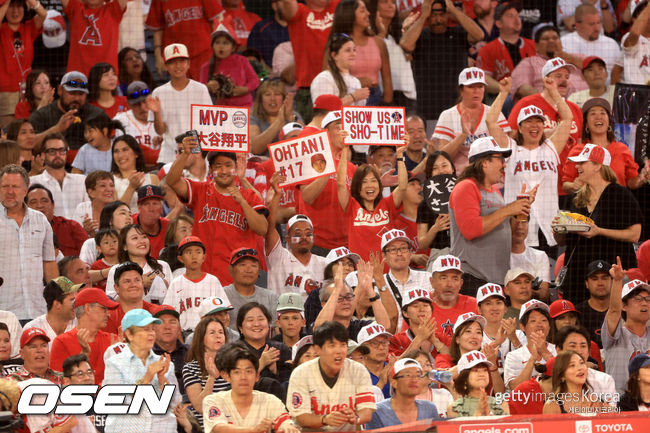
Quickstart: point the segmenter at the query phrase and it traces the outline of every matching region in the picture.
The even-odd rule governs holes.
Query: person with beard
[[[499,29],[495,23],[495,9],[496,9],[492,0],[474,0],[473,10],[476,17],[474,20],[483,32],[483,39],[474,46],[474,57],[482,47],[487,43],[498,38],[499,36]]]
[[[60,98],[46,106],[33,112],[29,117],[29,121],[33,126],[37,134],[36,141],[39,145],[45,137],[56,132],[63,134],[69,146],[66,162],[71,165],[77,152],[86,142],[84,135],[84,120],[96,117],[103,113],[102,109],[87,103],[88,87],[87,77],[82,73],[77,71],[71,71],[64,75],[59,86],[58,91]]]
[[[199,145],[197,138],[185,137],[183,141],[183,151],[174,162],[167,175],[166,182],[176,193],[181,200],[187,203],[194,215],[193,234],[201,239],[210,239],[206,246],[206,261],[204,270],[218,277],[222,284],[230,284],[233,280],[228,271],[230,252],[241,247],[253,248],[257,243],[258,237],[266,235],[268,227],[267,217],[268,212],[259,195],[255,193],[243,174],[239,178],[243,187],[236,186],[235,178],[239,176],[238,165],[245,163],[245,159],[238,164],[236,154],[231,152],[210,152],[208,159],[210,171],[213,175],[213,181],[199,182],[183,178],[182,173],[192,149]],[[227,219],[219,218],[226,213],[230,215]]]
[[[515,68],[512,72],[512,84],[511,95],[514,99],[521,98],[538,93],[543,90],[543,77],[541,73],[542,69],[547,61],[556,57],[560,57],[567,62],[578,66],[582,66],[582,59],[566,53],[563,49],[558,28],[551,25],[545,25],[538,30],[534,36],[536,55],[523,59]],[[575,92],[588,89],[588,85],[584,81],[579,71],[571,67],[568,88],[566,92],[567,96]]]
[[[45,172],[30,178],[30,185],[39,184],[44,186],[52,193],[54,205],[54,215],[61,216],[67,218],[72,218],[76,207],[81,203],[89,200],[88,196],[85,189],[85,182],[86,176],[82,174],[71,174],[66,172],[65,168],[68,145],[63,135],[59,133],[53,133],[46,136],[43,140],[42,146],[44,157]]]
[[[50,367],[57,371],[62,371],[63,362],[70,356],[82,353],[89,357],[89,362],[95,373],[95,383],[101,385],[104,375],[104,353],[109,346],[117,341],[115,336],[101,330],[106,326],[109,316],[109,311],[117,308],[119,304],[109,299],[102,290],[95,288],[87,288],[77,293],[74,303],[75,313],[77,317],[77,326],[73,329],[57,336],[52,343],[52,349],[50,355]]]
[[[78,256],[84,243],[88,238],[87,233],[79,223],[73,220],[60,216],[54,216],[55,203],[51,191],[40,184],[36,183],[32,183],[27,192],[26,201],[27,206],[44,214],[51,226],[52,230],[58,241],[60,250],[64,256]]]
[[[268,277],[268,288],[280,295],[284,292],[293,292],[301,294],[304,303],[311,291],[322,286],[321,280],[327,263],[325,258],[312,253],[314,234],[313,222],[304,214],[297,214],[290,218],[287,224],[287,231],[286,240],[287,248],[283,248],[276,225],[279,204],[282,194],[278,185],[285,180],[279,173],[274,173],[271,179],[271,184],[274,194],[269,206],[268,230],[265,236],[265,252],[269,270]]]

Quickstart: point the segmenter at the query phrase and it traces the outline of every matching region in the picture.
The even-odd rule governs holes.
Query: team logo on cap
[[[214,406],[211,406],[209,410],[209,417],[210,419],[218,417],[220,414],[220,412],[218,408]]]
[[[177,45],[174,45],[172,50],[172,54],[180,54],[180,51]]]
[[[145,196],[146,194],[146,196],[150,196],[154,195],[153,190],[151,186],[148,186],[146,190]]]
[[[562,310],[571,310],[575,309],[565,300],[562,300],[561,303]]]
[[[295,409],[299,408],[302,404],[303,400],[300,394],[296,392],[295,391],[292,395],[292,404],[294,408]]]

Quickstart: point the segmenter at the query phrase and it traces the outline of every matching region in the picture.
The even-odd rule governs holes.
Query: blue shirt
[[[86,175],[99,170],[111,172],[112,154],[112,149],[108,149],[107,151],[100,151],[88,143],[85,143],[79,150],[71,166],[80,170]]]
[[[365,425],[365,429],[375,429],[397,425],[401,425],[402,423],[396,415],[391,405],[391,398],[377,403],[377,409],[373,414],[370,422]],[[415,400],[418,412],[417,420],[435,419],[439,419],[438,411],[435,405],[431,402],[423,400]]]
[[[173,413],[173,408],[182,401],[178,392],[178,384],[175,374],[174,366],[172,362],[165,376],[168,382],[176,387],[169,409],[165,415],[152,415],[149,411],[147,405],[143,404],[141,411],[138,415],[110,415],[106,417],[105,433],[139,433],[146,432],[167,433],[176,433],[177,427],[176,419]],[[151,351],[144,365],[141,359],[136,357],[127,345],[122,352],[111,357],[105,361],[105,372],[103,385],[114,384],[127,384],[131,385],[142,379],[146,372],[148,365],[159,360],[160,356]],[[160,384],[156,375],[151,383],[159,396],[161,392]],[[131,398],[127,396],[125,403],[130,402]]]
[[[389,399],[391,397],[390,390],[390,384],[388,380],[382,389],[381,389],[383,393],[385,398]],[[379,380],[379,377],[374,375],[373,373],[369,371],[372,383],[372,384],[376,386]]]
[[[272,67],[273,50],[281,43],[289,41],[289,36],[288,27],[280,25],[275,19],[265,19],[255,24],[251,30],[247,42],[247,48],[252,48],[258,50],[262,55],[264,61],[268,66]]]

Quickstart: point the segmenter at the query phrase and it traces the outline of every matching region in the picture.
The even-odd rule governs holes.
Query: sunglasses
[[[148,89],[141,89],[143,90],[133,92],[127,95],[127,96],[129,100],[136,99],[140,97],[146,96],[150,94],[150,90]]]
[[[231,263],[234,263],[239,259],[243,257],[250,256],[258,257],[258,253],[257,250],[253,249],[245,249],[238,251],[231,259]]]
[[[70,80],[62,85],[77,89],[86,89],[87,87],[87,82],[78,80]]]

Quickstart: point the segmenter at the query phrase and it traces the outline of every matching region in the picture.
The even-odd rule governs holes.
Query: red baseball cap
[[[552,377],[553,375],[554,361],[555,363],[556,357],[551,357],[553,358],[548,359],[545,364],[546,366],[546,370],[544,374],[546,376]]]
[[[580,313],[576,309],[573,303],[567,300],[563,299],[558,299],[552,303],[549,307],[549,314],[551,318],[556,318],[560,316],[569,312],[573,312]]]
[[[104,291],[98,288],[86,288],[77,293],[74,302],[75,307],[86,305],[86,304],[97,303],[109,309],[114,309],[118,307],[119,303],[114,301],[109,298]]]
[[[335,95],[328,94],[324,94],[319,96],[313,103],[313,109],[318,109],[330,111],[337,111],[342,109],[342,103],[341,98]]]
[[[180,314],[173,307],[169,305],[160,305],[158,310],[153,314],[153,317],[158,318],[162,315],[165,314],[170,314],[177,318],[178,319],[180,318]]]
[[[587,68],[595,61],[597,61],[602,64],[603,67],[607,67],[605,61],[601,58],[597,56],[588,56],[583,59],[582,66],[581,70],[583,71]]]
[[[230,262],[230,266],[235,264],[242,259],[247,257],[260,261],[257,250],[251,248],[247,248],[243,247],[237,249],[232,252]]]
[[[45,331],[41,329],[36,327],[31,327],[33,328],[28,328],[24,330],[21,336],[20,341],[20,348],[22,348],[26,345],[30,343],[33,339],[39,337],[44,338],[48,343],[50,340]]]
[[[203,248],[204,252],[206,251],[205,246],[199,237],[195,236],[187,236],[180,241],[178,245],[177,250],[178,255],[181,255],[184,249],[190,246],[199,246]]]

